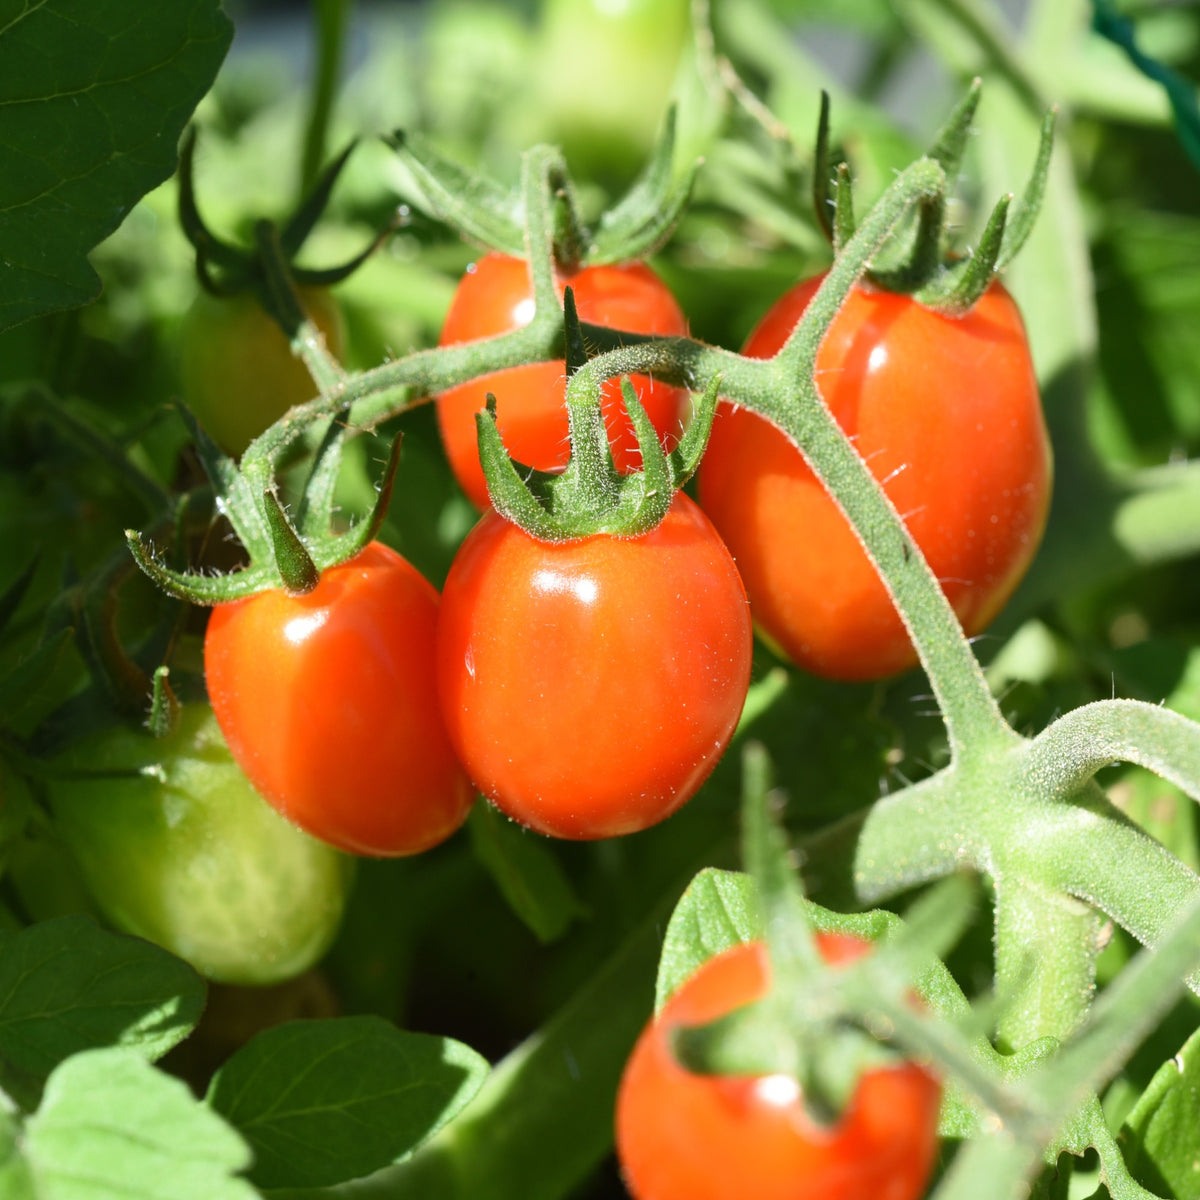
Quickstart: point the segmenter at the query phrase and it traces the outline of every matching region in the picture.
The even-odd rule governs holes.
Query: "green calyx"
[[[627,193],[590,226],[583,223],[575,202],[573,185],[561,152],[554,147],[536,146],[527,157],[544,163],[543,179],[553,198],[552,236],[554,265],[565,274],[581,268],[646,258],[667,241],[687,206],[698,163],[678,173],[674,165],[676,125],[674,109],[669,110],[662,134],[644,168]],[[530,197],[526,187],[511,191],[490,178],[467,169],[442,156],[422,136],[397,130],[387,140],[400,156],[414,183],[410,200],[469,241],[515,257],[527,257]]]
[[[377,499],[369,515],[341,533],[332,532],[336,479],[347,429],[344,413],[330,420],[305,482],[294,519],[286,512],[273,486],[257,487],[259,470],[243,471],[216,445],[183,409],[200,456],[218,498],[218,509],[229,521],[251,560],[248,566],[222,576],[170,568],[137,530],[126,530],[126,542],[137,565],[167,593],[198,605],[212,605],[243,598],[274,587],[299,596],[316,587],[321,571],[354,557],[375,537],[385,517],[398,464],[400,438],[394,440]]]
[[[742,821],[743,856],[756,899],[771,969],[771,989],[759,1000],[705,1025],[678,1027],[673,1034],[673,1050],[682,1065],[697,1075],[788,1076],[796,1082],[811,1120],[825,1126],[835,1124],[850,1103],[863,1072],[896,1065],[905,1057],[904,1047],[890,1044],[888,1033],[917,1019],[911,1000],[914,984],[927,965],[930,941],[947,948],[962,934],[972,910],[963,880],[952,881],[903,933],[852,962],[830,968],[819,951],[813,925],[824,912],[805,898],[779,812],[779,797],[771,791],[770,765],[763,747],[752,743],[745,752]]]
[[[246,251],[219,238],[204,221],[197,204],[194,171],[197,133],[194,125],[186,130],[180,151],[178,212],[181,228],[196,252],[196,272],[201,285],[213,295],[226,296],[253,290],[291,338],[300,318],[279,303],[278,288],[271,279],[279,273],[278,265],[270,259],[289,264],[286,272],[293,283],[303,287],[329,287],[347,278],[389,237],[400,221],[399,211],[362,252],[345,262],[328,268],[312,269],[291,265],[327,206],[334,187],[357,143],[353,140],[320,175],[312,189],[280,229],[265,221],[258,223],[255,248]],[[263,254],[264,236],[275,243],[274,256]]]
[[[913,219],[901,228],[875,257],[864,276],[874,287],[911,295],[921,303],[948,316],[959,316],[970,310],[998,274],[1019,252],[1031,232],[1043,199],[1052,146],[1056,112],[1051,109],[1043,120],[1038,151],[1031,174],[1020,197],[1004,196],[994,206],[977,246],[967,254],[956,248],[946,218],[946,194],[929,196],[918,205]],[[827,95],[823,94],[814,154],[813,198],[818,221],[837,253],[852,238],[856,228],[849,172],[844,162],[834,164],[830,140],[830,109]],[[925,157],[939,164],[949,184],[958,178],[982,88],[977,77],[938,134]]]
[[[492,502],[499,513],[540,541],[557,542],[575,540],[597,534],[633,538],[649,532],[663,520],[679,487],[695,472],[705,449],[717,404],[720,376],[715,376],[698,400],[683,437],[673,450],[666,452],[629,379],[630,368],[618,367],[602,377],[588,361],[571,288],[565,289],[564,320],[568,382],[566,390],[571,452],[569,463],[561,474],[552,474],[515,463],[508,456],[496,423],[495,400],[489,393],[487,410],[476,415],[480,459]],[[622,394],[642,458],[642,469],[625,476],[616,471],[601,403],[603,379],[620,373]],[[605,360],[636,359],[639,346],[605,356]]]

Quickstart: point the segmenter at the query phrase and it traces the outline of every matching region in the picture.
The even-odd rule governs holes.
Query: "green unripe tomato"
[[[543,0],[540,78],[549,139],[561,145],[571,165],[582,172],[611,172],[627,176],[638,170],[658,135],[689,29],[689,0]]]
[[[184,399],[205,430],[229,454],[238,457],[250,442],[293,406],[314,397],[318,391],[303,363],[292,354],[287,337],[251,293],[220,299],[201,291],[185,317],[181,334],[180,380]],[[323,334],[333,356],[341,357],[344,337],[341,314],[329,291],[319,288],[305,288],[300,293],[306,311]]]
[[[261,799],[233,761],[209,706],[197,703],[183,708],[177,730],[160,740],[128,728],[108,729],[77,744],[59,761],[48,791],[54,820],[63,841],[75,857],[99,909],[114,927],[158,943],[216,981],[257,985],[275,984],[299,974],[321,957],[336,933],[344,906],[353,861],[291,826]]]

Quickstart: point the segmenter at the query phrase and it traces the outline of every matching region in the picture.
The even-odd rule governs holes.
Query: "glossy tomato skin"
[[[907,297],[856,286],[833,323],[816,361],[821,395],[897,508],[969,634],[982,630],[1008,599],[1030,563],[1045,525],[1051,485],[1050,449],[1024,327],[1015,303],[1001,285],[994,283],[969,313],[959,319],[941,316]],[[844,517],[784,433],[758,415],[722,404],[699,475],[699,498],[740,566],[760,632],[796,664],[823,676],[847,680],[882,678],[912,665],[917,659],[891,600]],[[791,290],[771,309],[745,345],[747,355],[768,358],[782,346],[822,280],[817,277]]]
[[[254,296],[246,293],[222,299],[201,291],[185,317],[181,335],[180,380],[184,398],[203,428],[229,455],[240,456],[250,442],[290,408],[314,397],[318,390],[302,361],[293,356],[286,336]],[[344,339],[342,316],[331,294],[323,288],[303,288],[300,294],[306,311],[325,338],[327,346],[335,357],[341,357]]]
[[[182,708],[177,729],[159,740],[130,728],[109,729],[82,740],[57,762],[47,785],[56,833],[75,860],[98,909],[113,926],[161,945],[216,981],[245,985],[273,985],[300,974],[320,958],[338,930],[354,863],[285,821],[262,801],[231,756],[209,706],[189,703]]]
[[[770,974],[764,945],[757,943],[738,946],[710,960],[676,992],[642,1034],[625,1068],[616,1105],[616,1146],[627,1186],[635,1200],[880,1200],[915,1200],[923,1194],[936,1156],[940,1086],[925,1070],[909,1062],[864,1073],[838,1123],[824,1128],[809,1118],[797,1085],[789,1076],[700,1076],[681,1067],[671,1049],[672,1030],[679,1025],[703,1024],[764,996]],[[838,964],[865,952],[870,944],[840,935],[819,935],[818,942],[826,961]]]
[[[633,833],[666,818],[690,798],[708,776],[732,735],[746,695],[750,671],[751,627],[745,593],[729,554],[698,507],[680,494],[660,526],[641,538],[621,539],[600,535],[559,545],[539,542],[489,510],[462,544],[445,583],[438,639],[438,678],[442,709],[453,744],[475,785],[507,815],[536,831],[561,838],[590,839]]]
[[[205,669],[210,698],[233,755],[263,796],[289,820],[330,844],[359,855],[390,856],[420,853],[448,837],[465,819],[473,794],[450,746],[438,712],[434,661],[437,591],[398,553],[374,542],[354,559],[325,571],[315,591],[299,598],[274,590],[214,608],[205,639]]]
[[[569,459],[569,427],[565,401],[565,364],[560,361],[516,367],[484,376],[439,395],[436,409],[443,443],[456,479],[480,510],[489,506],[486,484],[478,458],[475,414],[485,408],[489,391],[497,398],[497,422],[510,458],[548,472],[563,468]],[[590,267],[559,279],[559,292],[571,285],[581,321],[645,334],[676,335],[686,334],[687,322],[664,283],[643,263]],[[484,256],[463,276],[447,314],[439,344],[445,346],[493,336],[522,327],[532,319],[534,302],[525,261],[494,253]],[[681,435],[688,398],[686,391],[640,376],[632,378],[637,394],[664,443],[672,447]],[[641,458],[616,379],[605,384],[602,403],[617,469],[625,473],[640,466]]]

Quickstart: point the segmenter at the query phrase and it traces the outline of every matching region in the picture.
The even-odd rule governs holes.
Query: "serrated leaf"
[[[233,1176],[249,1164],[251,1154],[239,1135],[191,1094],[184,1082],[159,1072],[129,1050],[111,1049],[80,1053],[58,1067],[47,1082],[44,1099],[37,1113],[26,1122],[22,1153],[36,1186],[36,1200],[205,1200],[251,1200],[257,1193],[244,1181]]]
[[[23,1105],[32,1109],[45,1079],[62,1061],[81,1051],[116,1045],[131,1050],[148,1059],[156,1059],[188,1035],[198,1020],[204,1004],[205,986],[193,969],[181,960],[145,941],[103,931],[88,917],[72,916],[37,924],[17,934],[0,934],[0,1086]]]
[[[367,1174],[402,1159],[449,1120],[475,1095],[488,1073],[488,1063],[467,1046],[446,1038],[402,1031],[378,1017],[364,1016],[320,1021],[295,1021],[262,1033],[235,1054],[213,1078],[207,1101],[242,1133],[253,1148],[256,1162],[249,1178],[262,1187],[328,1186]]]
[[[4,135],[0,143],[0,330],[43,313],[87,303],[99,293],[101,281],[85,259],[88,252],[117,227],[136,202],[174,171],[178,139],[190,114],[209,87],[230,43],[232,28],[216,0],[177,0],[171,4],[131,5],[125,0],[4,0],[0,5],[0,103],[4,112]]]
[[[584,909],[547,841],[507,819],[490,805],[480,803],[475,806],[468,821],[468,827],[475,856],[486,869],[512,910],[544,944],[557,940]]]
[[[1162,1065],[1126,1119],[1119,1138],[1129,1170],[1139,1181],[1155,1190],[1165,1187],[1164,1192],[1181,1197],[1200,1196],[1200,1161],[1196,1153],[1196,1132],[1200,1127],[1200,1035],[1199,1031],[1192,1035],[1176,1057]]]

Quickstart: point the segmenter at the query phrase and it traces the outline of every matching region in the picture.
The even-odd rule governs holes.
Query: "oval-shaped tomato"
[[[601,535],[561,544],[541,543],[490,510],[463,542],[446,581],[438,634],[439,691],[446,725],[461,760],[478,788],[510,817],[540,832],[573,840],[607,837],[642,830],[675,812],[704,782],[731,738],[748,688],[752,642],[746,594],[728,552],[697,506],[680,493],[661,525],[643,537],[624,539]]]
[[[994,283],[969,313],[959,319],[943,316],[906,297],[859,286],[852,290],[819,352],[816,365],[820,393],[896,507],[969,634],[979,632],[1001,608],[1030,564],[1045,524],[1051,484],[1049,445],[1023,323],[1015,304],[1000,284]],[[820,675],[849,681],[884,677],[912,665],[917,657],[889,596],[848,523],[788,437],[756,413],[721,405],[699,476],[699,500],[728,544],[745,581],[759,631],[795,663]],[[818,277],[793,288],[771,309],[746,343],[747,355],[768,358],[783,345],[822,280]]]
[[[565,364],[560,361],[520,366],[481,377],[444,393],[437,398],[438,422],[448,458],[460,485],[479,509],[490,504],[477,449],[475,414],[486,407],[487,392],[496,395],[497,423],[510,457],[519,462],[548,472],[563,468],[570,458],[569,425],[565,401]],[[573,287],[578,316],[585,322],[644,334],[681,335],[687,332],[687,322],[664,283],[643,263],[589,267],[559,279],[559,289]],[[526,262],[495,253],[486,255],[463,276],[448,311],[439,342],[443,346],[494,336],[522,327],[533,318],[534,304]],[[632,380],[639,399],[668,449],[678,442],[688,402],[687,391],[636,375]],[[616,468],[625,473],[640,467],[641,455],[624,406],[618,379],[604,385],[602,404]]]
[[[940,1086],[923,1068],[908,1062],[865,1072],[837,1124],[822,1127],[808,1115],[798,1083],[790,1076],[702,1076],[686,1070],[673,1055],[672,1034],[677,1026],[704,1024],[762,997],[769,987],[769,965],[763,943],[738,946],[706,962],[670,999],[640,1037],[622,1076],[616,1107],[616,1151],[631,1195],[639,1200],[914,1200],[924,1192],[936,1155]],[[818,935],[818,944],[828,963],[844,962],[866,951],[870,944],[840,935]]]
[[[325,571],[313,592],[298,597],[272,590],[214,608],[205,638],[205,669],[210,699],[233,755],[263,796],[293,823],[330,844],[360,855],[391,856],[418,853],[449,837],[465,819],[473,794],[447,739],[437,706],[434,647],[438,592],[398,552],[374,542],[354,559]]]
[[[47,784],[55,827],[77,863],[99,909],[116,928],[162,945],[212,979],[235,984],[272,985],[297,975],[319,959],[335,936],[343,910],[353,862],[285,822],[263,801],[234,762],[208,705],[190,704],[182,707],[178,728],[161,740],[127,728],[108,730],[77,743],[58,763]]]
[[[318,390],[303,362],[292,354],[286,335],[251,293],[218,298],[200,291],[185,317],[181,334],[180,381],[184,399],[204,429],[228,454],[239,457],[251,441],[292,407],[314,397]],[[323,288],[302,288],[300,294],[306,311],[321,332],[332,355],[341,357],[344,338],[341,314],[331,294]]]

